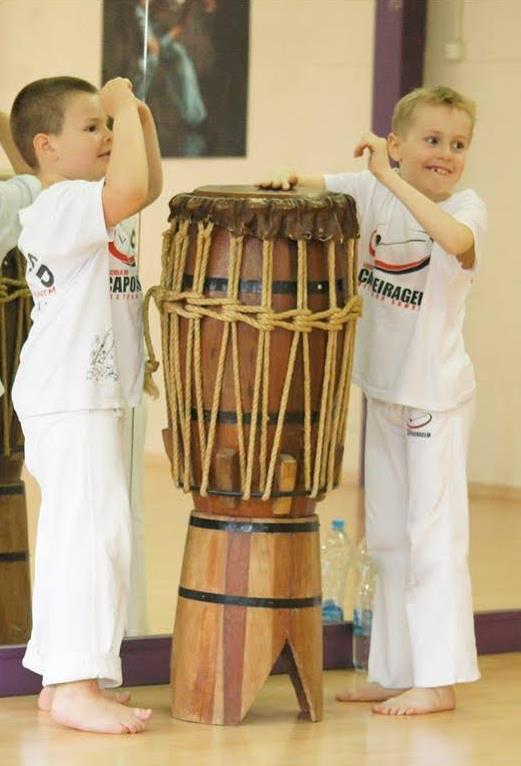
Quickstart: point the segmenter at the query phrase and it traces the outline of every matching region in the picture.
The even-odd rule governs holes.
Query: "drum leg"
[[[185,552],[174,634],[172,660],[172,715],[183,720],[216,724],[237,724],[244,718],[279,657],[284,659],[297,694],[302,715],[316,721],[322,717],[322,629],[320,603],[320,575],[317,518],[307,519],[242,520],[192,514]]]
[[[29,637],[31,626],[31,604],[26,505],[24,483],[19,481],[0,484],[0,644],[17,644],[26,643]]]

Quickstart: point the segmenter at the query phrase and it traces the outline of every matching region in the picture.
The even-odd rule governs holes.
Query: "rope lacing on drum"
[[[272,307],[273,240],[263,240],[263,260],[261,305],[251,306],[239,302],[239,281],[243,252],[243,236],[230,236],[228,291],[226,298],[212,298],[203,294],[213,223],[198,223],[193,285],[191,290],[182,290],[182,282],[188,247],[188,220],[173,220],[172,230],[164,234],[161,284],[148,290],[144,305],[145,337],[149,358],[146,368],[146,390],[156,389],[150,375],[158,366],[151,339],[149,320],[149,302],[153,299],[161,314],[164,377],[171,423],[172,451],[172,474],[177,485],[189,492],[193,479],[191,453],[192,387],[195,392],[201,468],[200,495],[207,495],[228,347],[230,343],[237,419],[237,435],[242,499],[251,498],[257,434],[260,429],[259,460],[259,485],[264,501],[271,495],[298,347],[302,345],[304,381],[304,480],[306,493],[312,497],[333,486],[337,447],[342,443],[346,425],[355,321],[361,312],[361,299],[355,295],[356,245],[353,239],[344,244],[351,298],[345,306],[337,306],[335,271],[335,242],[327,242],[330,308],[317,312],[310,311],[307,302],[307,241],[298,240],[297,308],[277,313]],[[268,460],[270,337],[274,329],[290,330],[293,335],[271,451]],[[249,438],[245,436],[240,380],[237,328],[242,321],[259,331],[254,377]],[[223,322],[223,328],[209,418],[205,418],[202,387],[201,320],[206,317]],[[318,421],[316,452],[313,466],[311,439],[311,377],[309,343],[310,332],[319,329],[327,332],[326,357]],[[187,320],[185,376],[183,382],[179,355],[179,318]],[[339,332],[345,328],[339,374],[336,369]]]

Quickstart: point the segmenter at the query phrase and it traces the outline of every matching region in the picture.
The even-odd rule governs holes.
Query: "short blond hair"
[[[410,124],[415,108],[422,104],[445,106],[465,112],[471,120],[471,137],[473,132],[476,116],[476,103],[450,87],[438,85],[438,86],[416,88],[401,98],[395,106],[392,119],[392,132],[396,134],[403,134]]]

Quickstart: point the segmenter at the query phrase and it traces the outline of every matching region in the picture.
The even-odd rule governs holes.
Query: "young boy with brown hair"
[[[128,707],[102,690],[121,683],[120,646],[127,616],[131,541],[130,507],[124,461],[124,410],[138,405],[143,388],[142,295],[135,259],[118,248],[118,224],[155,200],[162,189],[161,163],[154,123],[149,109],[134,97],[129,81],[116,77],[99,91],[88,82],[67,76],[34,81],[17,94],[11,114],[11,129],[19,151],[38,176],[43,190],[32,205],[21,212],[22,231],[18,245],[27,261],[27,280],[34,300],[33,325],[23,349],[12,398],[24,431],[26,464],[42,489],[36,548],[32,635],[23,662],[25,666],[44,677],[40,706],[49,710],[56,721],[73,728],[104,733],[133,733],[142,731],[152,711]]]
[[[341,700],[374,702],[374,712],[401,716],[451,709],[455,706],[454,684],[478,680],[470,579],[468,568],[468,509],[466,463],[469,429],[473,415],[475,380],[472,364],[464,348],[462,331],[465,303],[476,271],[486,223],[485,205],[473,190],[454,191],[464,170],[475,121],[475,103],[450,88],[439,86],[414,90],[399,101],[393,114],[392,131],[387,140],[370,133],[363,135],[353,151],[357,158],[368,152],[368,171],[311,178],[285,172],[258,185],[268,188],[306,187],[350,194],[356,201],[361,230],[359,288],[364,301],[363,316],[359,322],[353,379],[367,396],[365,491],[367,545],[378,571],[369,662],[369,684],[357,692],[338,695]],[[389,156],[399,165],[396,171],[391,167]]]

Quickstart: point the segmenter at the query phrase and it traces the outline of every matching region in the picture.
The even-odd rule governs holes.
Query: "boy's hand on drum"
[[[262,189],[266,189],[287,191],[294,188],[298,183],[298,176],[294,170],[281,170],[273,173],[265,179],[256,183],[256,186]]]
[[[354,148],[354,157],[362,157],[366,149],[368,150],[368,168],[378,180],[382,180],[386,173],[392,170],[389,159],[386,139],[378,136],[370,131],[363,135]]]

